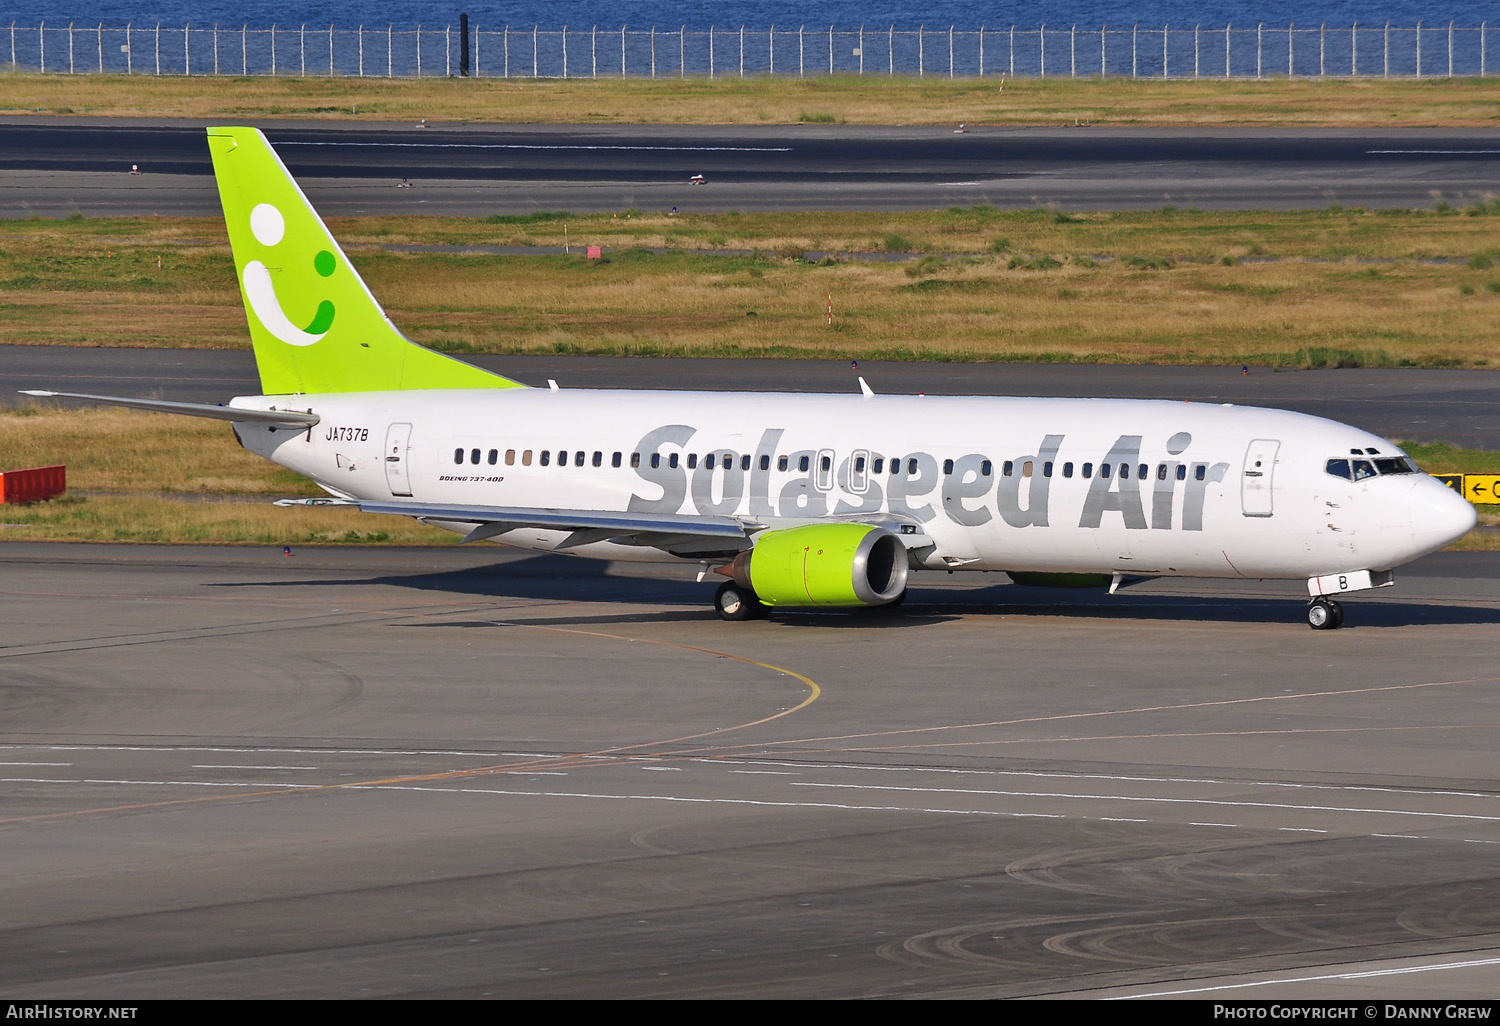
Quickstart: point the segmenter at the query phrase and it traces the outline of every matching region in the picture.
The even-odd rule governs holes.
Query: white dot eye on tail
[[[253,209],[250,216],[250,227],[255,238],[263,245],[269,247],[277,245],[284,237],[285,227],[284,219],[280,211],[271,204],[261,203]]]

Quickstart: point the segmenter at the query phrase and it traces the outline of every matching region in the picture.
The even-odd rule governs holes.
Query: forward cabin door
[[[1270,517],[1273,513],[1273,473],[1280,444],[1279,440],[1258,439],[1251,442],[1247,449],[1242,475],[1242,511],[1245,516],[1256,517]]]
[[[407,466],[412,426],[410,423],[392,423],[388,430],[384,452],[384,465],[389,488],[393,496],[402,497],[410,497],[412,493],[410,486]]]

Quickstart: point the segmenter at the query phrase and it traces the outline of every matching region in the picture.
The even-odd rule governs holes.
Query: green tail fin
[[[209,144],[263,391],[267,394],[322,393],[393,390],[525,387],[508,379],[416,345],[397,331],[261,132],[247,127],[209,127]]]

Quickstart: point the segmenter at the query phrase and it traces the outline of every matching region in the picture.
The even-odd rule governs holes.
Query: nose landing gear
[[[1323,597],[1314,598],[1309,604],[1306,615],[1308,624],[1313,630],[1333,630],[1343,625],[1344,615],[1341,605],[1337,602]]]

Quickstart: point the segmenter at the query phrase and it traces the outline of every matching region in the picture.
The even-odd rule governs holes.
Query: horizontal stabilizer
[[[205,404],[187,403],[147,399],[61,392],[46,390],[21,390],[21,394],[37,397],[74,399],[109,405],[242,423],[251,423],[305,429],[319,424],[320,418],[317,414],[294,411],[256,410]]]

